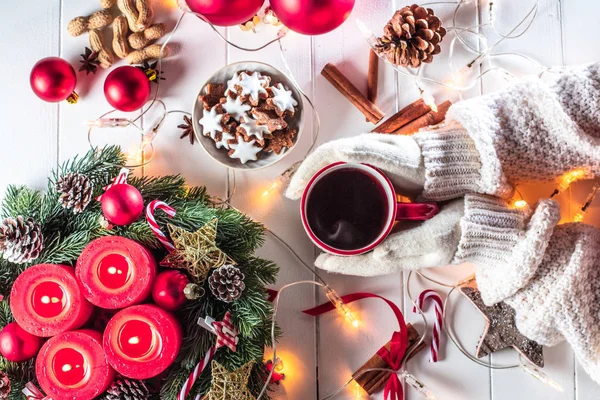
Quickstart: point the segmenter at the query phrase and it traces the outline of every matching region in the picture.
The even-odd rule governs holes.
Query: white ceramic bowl
[[[196,99],[193,110],[193,125],[197,138],[204,149],[214,160],[227,167],[240,170],[251,170],[265,168],[274,164],[282,159],[292,151],[299,139],[302,131],[303,113],[303,104],[301,95],[286,74],[275,68],[267,64],[256,62],[238,62],[226,66],[220,69],[208,79],[202,87]],[[290,129],[295,129],[297,133],[293,140],[292,148],[286,149],[278,155],[273,152],[261,152],[257,161],[249,161],[243,165],[239,160],[230,158],[226,149],[217,149],[214,141],[208,136],[204,136],[203,132],[203,128],[199,121],[202,117],[205,110],[199,96],[205,93],[204,91],[207,84],[217,84],[222,83],[226,85],[228,80],[241,71],[257,71],[263,74],[271,77],[271,83],[282,83],[287,89],[292,91],[294,97],[298,103],[294,116],[288,120]]]

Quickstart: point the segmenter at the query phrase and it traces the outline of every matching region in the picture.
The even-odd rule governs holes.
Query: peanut
[[[146,29],[142,32],[133,33],[128,37],[129,44],[132,48],[137,50],[141,49],[145,47],[149,44],[165,35],[166,31],[166,26],[161,23],[152,26]]]
[[[138,30],[141,31],[148,28],[152,24],[154,17],[154,11],[152,7],[151,0],[135,0],[136,8],[138,12],[138,17],[136,23]]]
[[[115,5],[116,1],[117,0],[100,0],[100,4],[103,9],[109,9],[113,7]]]
[[[112,54],[105,44],[101,32],[97,30],[89,30],[89,36],[90,46],[98,55],[98,61],[100,62],[100,66],[105,69],[109,68],[114,62],[114,58]]]
[[[84,33],[94,29],[99,29],[104,27],[108,25],[113,21],[113,17],[109,10],[101,10],[96,12],[89,16],[83,16],[77,17],[71,20],[68,25],[68,32],[73,36],[78,36]]]
[[[156,59],[160,57],[164,58],[168,57],[171,53],[170,47],[166,46],[163,51],[161,56],[161,53],[160,53],[162,45],[158,44],[154,44],[147,47],[143,49],[134,51],[127,56],[127,60],[129,64],[140,64],[148,60],[152,59]]]
[[[129,54],[130,50],[127,41],[128,25],[126,17],[121,15],[116,17],[113,23],[113,36],[112,47],[115,54],[120,58],[125,58]]]
[[[128,22],[129,28],[132,32],[137,32],[141,31],[137,26],[137,20],[139,16],[138,11],[134,8],[133,4],[133,0],[117,0],[117,6],[121,13],[126,17]]]

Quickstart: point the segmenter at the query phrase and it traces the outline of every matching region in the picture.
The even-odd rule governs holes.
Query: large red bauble
[[[77,80],[75,72],[70,63],[58,57],[48,57],[37,62],[32,69],[30,76],[30,85],[35,94],[41,99],[48,102],[57,102],[65,100],[69,97],[76,87]]]
[[[128,225],[136,221],[142,215],[144,204],[142,196],[138,189],[128,184],[118,184],[112,186],[102,195],[101,200],[102,210],[105,218],[112,224],[120,226]]]
[[[187,5],[192,11],[204,15],[212,24],[220,26],[231,26],[243,23],[251,19],[259,11],[265,0],[186,0]]]
[[[0,353],[7,359],[14,362],[22,362],[33,358],[38,352],[41,346],[41,339],[23,330],[15,321],[5,326],[0,333]]]
[[[355,4],[355,0],[270,0],[270,5],[277,17],[283,25],[296,32],[308,35],[318,35],[326,33],[340,26],[349,16]]]
[[[140,109],[149,100],[151,91],[149,79],[141,69],[131,66],[123,66],[115,69],[107,76],[104,85],[104,93],[107,100],[111,106],[118,110],[126,112],[134,111]]]
[[[170,311],[174,311],[180,308],[187,300],[184,294],[184,290],[186,286],[190,282],[187,276],[182,272],[175,270],[168,270],[159,274],[154,281],[152,289],[152,296],[156,304],[163,309]]]

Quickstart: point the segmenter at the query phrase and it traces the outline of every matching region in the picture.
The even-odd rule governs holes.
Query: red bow
[[[403,358],[408,346],[408,335],[405,321],[402,313],[396,304],[381,296],[370,293],[359,292],[347,295],[341,297],[342,301],[346,304],[359,300],[367,298],[377,298],[385,301],[394,313],[397,319],[400,330],[393,333],[389,350],[383,347],[376,353],[389,365],[389,367],[397,372],[401,367]],[[403,390],[399,379],[396,373],[392,373],[389,378],[384,390],[384,400],[403,400]],[[304,311],[302,312],[312,316],[318,316],[336,308],[330,301],[316,307]]]
[[[22,393],[26,396],[27,400],[52,400],[52,398],[43,394],[32,382],[28,382],[25,386],[25,387],[22,391]]]

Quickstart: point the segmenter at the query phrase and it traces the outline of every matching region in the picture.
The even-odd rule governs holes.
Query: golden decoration
[[[212,381],[211,388],[204,399],[207,400],[255,400],[255,398],[250,392],[247,386],[250,375],[254,362],[252,361],[247,363],[235,371],[230,372],[218,362],[213,360],[212,363]]]
[[[205,280],[211,268],[217,268],[225,264],[235,264],[235,261],[228,256],[216,246],[216,239],[218,219],[214,218],[208,222],[202,227],[195,232],[189,232],[171,224],[168,225],[170,236],[175,246],[175,250],[169,254],[162,260],[161,265],[167,267],[187,270],[197,283],[202,284]]]

